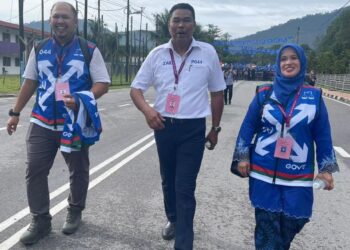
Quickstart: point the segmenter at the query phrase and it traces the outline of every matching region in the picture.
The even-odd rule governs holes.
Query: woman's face
[[[296,76],[300,71],[301,65],[300,66],[300,61],[294,49],[290,48],[287,48],[282,51],[282,52],[280,60],[280,66],[282,75],[287,78],[292,78]]]

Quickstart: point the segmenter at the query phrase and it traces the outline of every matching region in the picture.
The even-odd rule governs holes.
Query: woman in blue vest
[[[318,171],[316,178],[321,179],[325,182],[325,190],[332,190],[334,186],[332,173],[339,171],[332,145],[331,131],[326,108],[320,89],[304,84],[307,61],[303,49],[295,44],[287,44],[279,50],[276,60],[276,74],[273,84],[259,86],[243,122],[236,143],[233,159],[238,162],[238,171],[245,177],[249,176],[249,194],[252,205],[255,209],[256,226],[255,231],[255,249],[289,249],[292,241],[295,236],[309,220],[312,214],[314,169],[315,165],[315,152],[314,145],[316,145],[316,156]],[[251,143],[255,135],[254,143]]]

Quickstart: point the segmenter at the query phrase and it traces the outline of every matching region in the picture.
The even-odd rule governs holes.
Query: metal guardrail
[[[316,85],[322,87],[326,88],[330,90],[342,91],[343,92],[349,92],[350,94],[350,74],[317,74],[316,77]]]

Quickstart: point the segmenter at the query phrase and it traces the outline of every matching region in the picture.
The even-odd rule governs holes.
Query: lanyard
[[[63,55],[59,56],[58,55],[57,50],[57,46],[58,46],[55,41],[54,39],[55,51],[55,53],[56,61],[58,65],[58,77],[61,77],[62,73],[62,67],[63,61],[66,56],[69,52],[72,46],[74,41],[75,41],[75,36],[73,39],[67,47],[66,50],[64,47],[59,49],[62,49],[60,50],[65,49],[65,53]]]
[[[193,48],[193,46],[188,53],[186,55],[180,66],[179,71],[177,71],[176,65],[174,57],[174,54],[172,49],[169,49],[169,51],[171,58],[173,69],[173,71],[175,79],[175,84],[174,89],[176,89],[176,87],[178,84],[179,80],[179,76],[182,71],[183,68],[187,59],[191,53]]]
[[[286,127],[288,128],[290,127],[290,123],[294,109],[295,109],[297,101],[299,98],[301,91],[301,87],[300,87],[293,101],[291,109],[288,115],[286,113],[283,107],[281,106],[283,105],[278,104],[278,106],[286,122]]]

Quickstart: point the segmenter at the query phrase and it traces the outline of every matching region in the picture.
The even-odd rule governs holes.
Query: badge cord
[[[61,81],[62,73],[62,67],[63,61],[65,57],[68,53],[72,44],[72,42],[68,49],[67,47],[66,53],[59,57],[57,53],[57,51],[55,48],[55,55],[58,67],[57,78],[56,83],[57,85],[57,80]],[[57,129],[57,107],[55,93],[54,95],[54,105],[53,109],[54,117],[54,129]]]
[[[279,108],[283,116],[285,122],[282,123],[281,133],[281,137],[285,137],[286,134],[290,126],[291,119],[298,100],[300,95],[301,89],[300,87],[293,101],[292,106],[290,111],[287,116],[287,114],[281,104],[278,104],[278,108]],[[286,131],[284,130],[284,126],[286,126]]]
[[[299,98],[301,90],[301,88],[300,87],[293,101],[291,109],[288,115],[286,113],[282,105],[278,104],[278,108],[279,108],[284,118],[282,122],[281,135],[279,135],[283,138],[286,134],[290,126],[292,115],[296,106],[297,101]],[[275,185],[277,174],[277,168],[279,160],[279,158],[277,158],[274,171],[273,182]],[[284,129],[285,125],[287,129],[286,130]]]
[[[174,75],[175,79],[174,91],[176,91],[178,84],[179,80],[179,76],[183,69],[187,59],[191,53],[193,49],[193,46],[188,53],[186,55],[180,66],[179,70],[177,71],[174,55],[173,50],[171,49],[169,49],[169,51],[171,59],[173,70]]]

